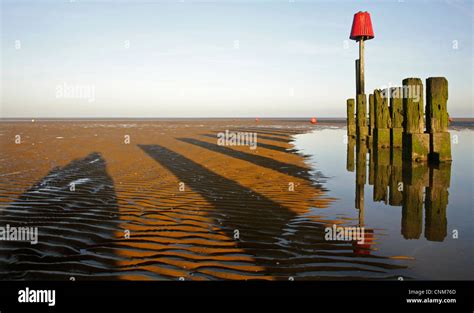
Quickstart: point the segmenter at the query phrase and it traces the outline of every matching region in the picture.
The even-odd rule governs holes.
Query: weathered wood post
[[[390,121],[387,90],[383,91],[381,90],[374,90],[374,131],[373,143],[375,162],[374,180],[373,201],[382,201],[387,203],[388,197],[388,189],[390,174],[390,149],[383,149],[390,147]]]
[[[403,120],[403,111],[402,90],[399,86],[394,88],[390,88],[390,110],[391,124],[390,137],[391,147],[396,148],[402,148]]]
[[[367,121],[366,94],[359,94],[357,95],[356,104],[356,118],[357,130],[356,128],[357,135],[357,139],[361,141],[365,141],[367,138],[368,130]]]
[[[403,80],[403,137],[402,141],[403,145],[403,157],[405,160],[421,162],[420,161],[427,161],[429,150],[429,142],[430,136],[426,133],[424,128],[423,87],[422,81],[418,78],[407,78]]]
[[[389,204],[395,206],[402,205],[403,195],[401,183],[402,183],[402,152],[403,120],[403,112],[402,87],[395,87],[390,89],[390,114],[391,124],[390,135],[391,149],[390,153],[391,173],[389,189]]]
[[[378,89],[374,91],[374,112],[375,116],[374,135],[374,148],[390,148],[390,132],[391,124],[389,110],[388,105],[387,90],[383,91]]]
[[[355,99],[347,99],[347,136],[350,137],[355,137],[356,135],[355,113],[354,100]]]
[[[448,90],[448,83],[445,77],[431,77],[426,80],[426,130],[430,136],[430,159],[437,162],[451,161],[451,144],[450,135],[448,131],[449,117],[447,110]]]
[[[375,121],[375,113],[374,100],[374,96],[373,94],[369,94],[369,145],[372,146],[373,144],[374,133]]]
[[[450,185],[451,167],[451,162],[444,162],[439,164],[435,167],[431,167],[430,170],[429,187],[426,188],[425,207],[425,239],[432,241],[443,241],[447,234],[447,222],[446,213],[448,202],[449,193],[447,192]]]
[[[361,89],[360,72],[360,60],[358,59],[355,60],[355,64],[356,82],[356,95],[360,94],[361,93]]]

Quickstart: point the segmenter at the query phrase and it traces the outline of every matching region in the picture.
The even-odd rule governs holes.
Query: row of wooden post
[[[448,131],[449,117],[447,110],[448,90],[448,83],[445,77],[431,77],[426,80],[426,110],[424,106],[423,84],[420,78],[408,78],[403,80],[402,87],[395,87],[383,90],[378,89],[369,95],[369,112],[367,116],[367,98],[365,94],[358,94],[354,104],[354,99],[347,99],[347,133],[349,137],[354,137],[358,140],[367,142],[377,149],[392,148],[402,148],[403,159],[420,162],[430,160],[437,162],[451,161],[451,146],[450,135]],[[425,126],[425,112],[426,114],[426,129]]]

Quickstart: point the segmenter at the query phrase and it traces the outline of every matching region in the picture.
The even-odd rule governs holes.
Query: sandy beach
[[[292,135],[307,132],[325,124],[311,125],[308,121],[244,120],[215,120],[149,121],[55,121],[3,122],[0,140],[1,144],[0,195],[2,224],[36,226],[40,231],[37,245],[23,242],[5,242],[0,249],[0,278],[5,279],[129,279],[137,280],[164,279],[206,280],[213,279],[289,279],[295,275],[305,279],[323,279],[386,278],[392,275],[385,270],[405,267],[383,257],[356,254],[351,242],[329,242],[324,240],[324,226],[345,222],[337,219],[326,220],[316,212],[333,202],[324,187],[324,173],[309,167],[304,156],[294,149]],[[257,133],[258,143],[255,151],[246,146],[222,146],[217,144],[216,134],[226,130]],[[335,126],[329,120],[325,126]]]

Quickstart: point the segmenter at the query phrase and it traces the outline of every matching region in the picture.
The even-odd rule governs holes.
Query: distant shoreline
[[[308,120],[313,117],[309,116],[310,117],[80,117],[76,118],[70,117],[7,117],[1,118],[0,116],[0,121],[19,120],[19,121],[44,120],[201,120],[254,120],[257,118],[260,120],[271,120],[275,121],[280,120],[289,121],[293,120],[298,121],[303,121]],[[338,121],[343,122],[347,121],[345,117],[316,117],[318,121]],[[474,117],[452,117],[453,121],[474,122]]]
[[[178,122],[184,122],[188,121],[192,122],[203,121],[249,121],[255,120],[255,118],[242,117],[219,117],[215,118],[211,117],[196,117],[174,118],[130,118],[119,117],[115,118],[0,118],[0,122],[8,123],[17,122],[21,123],[26,122],[31,123],[32,121],[39,122],[95,122],[102,121],[106,122],[117,121],[134,121],[138,122],[143,121]],[[272,122],[296,123],[309,122],[309,117],[304,118],[300,117],[281,118],[278,117],[274,118],[258,118],[259,121]],[[457,127],[466,128],[474,128],[474,118],[468,117],[470,118],[452,118],[453,121],[450,123],[450,127],[459,128]],[[346,122],[346,118],[336,117],[323,117],[321,118],[317,118],[317,123],[314,125],[321,125],[334,124],[343,126]]]

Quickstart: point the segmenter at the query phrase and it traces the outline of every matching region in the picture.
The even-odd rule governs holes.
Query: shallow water
[[[473,241],[474,237],[473,222],[474,133],[472,130],[459,130],[451,131],[452,141],[452,163],[437,169],[432,166],[400,166],[397,160],[390,162],[390,152],[384,151],[377,153],[378,159],[372,151],[355,148],[355,143],[347,140],[345,128],[327,128],[316,130],[310,133],[296,135],[294,143],[300,152],[309,156],[307,160],[313,168],[321,171],[326,177],[322,182],[320,178],[314,178],[328,190],[328,195],[338,199],[324,209],[313,209],[329,218],[349,218],[345,226],[359,226],[373,230],[375,239],[370,248],[370,254],[396,257],[402,256],[410,259],[404,264],[408,267],[399,271],[401,276],[414,279],[430,280],[439,279],[445,280],[452,279],[460,280],[473,279]]]

